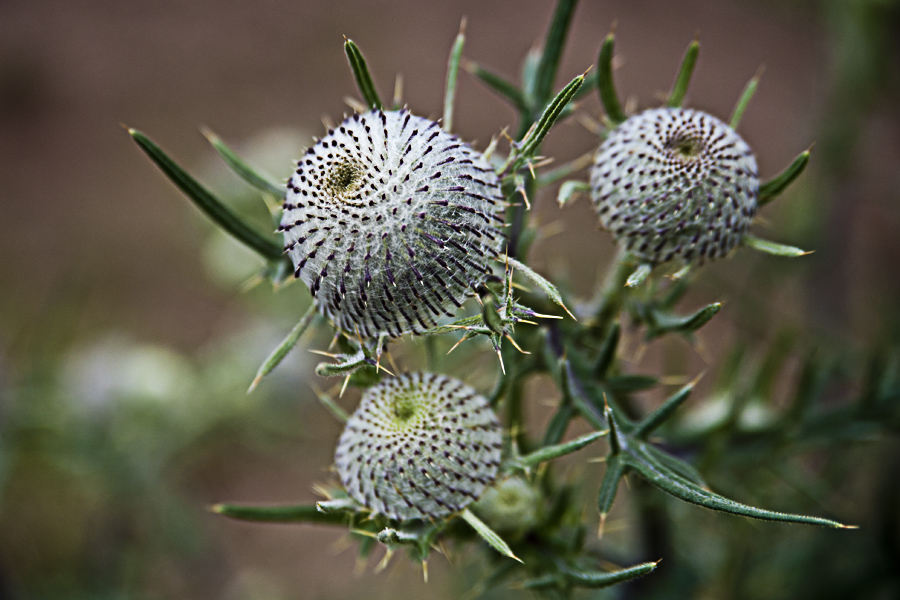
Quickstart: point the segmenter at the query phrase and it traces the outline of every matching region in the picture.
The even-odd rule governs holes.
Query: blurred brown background
[[[230,406],[245,403],[240,384],[288,326],[305,293],[294,285],[273,301],[268,289],[244,295],[236,282],[210,272],[209,226],[134,145],[120,123],[140,129],[223,194],[243,184],[224,175],[198,128],[206,125],[280,179],[291,171],[291,148],[323,132],[322,116],[338,121],[355,90],[342,48],[343,34],[360,44],[384,98],[390,95],[397,72],[403,74],[403,97],[414,113],[440,117],[447,55],[462,16],[469,17],[465,55],[514,80],[524,54],[545,32],[554,3],[535,0],[509,2],[303,1],[214,2],[1,0],[0,11],[0,418],[47,382],[32,370],[46,343],[66,353],[117,334],[134,344],[161,347],[201,366],[214,361],[210,343],[270,317],[271,336],[257,344],[228,392]],[[762,282],[755,266],[736,275],[733,263],[714,266],[704,280],[712,296],[754,298],[750,330],[769,336],[780,322],[856,343],[881,337],[900,326],[896,307],[900,294],[900,112],[898,108],[898,12],[895,2],[583,0],[578,8],[558,84],[594,65],[602,36],[617,22],[618,90],[641,107],[653,106],[669,88],[686,45],[699,31],[702,51],[686,103],[726,118],[747,81],[764,64],[762,83],[741,124],[741,133],[756,150],[763,177],[772,176],[814,141],[817,145],[810,168],[794,191],[765,212],[768,237],[818,250],[800,266],[764,265],[793,276]],[[69,503],[58,481],[79,482],[78,471],[0,493],[0,597],[20,598],[40,589],[43,597],[83,597],[58,590],[101,584],[139,597],[286,598],[393,597],[400,576],[412,596],[468,589],[445,564],[433,565],[431,587],[421,587],[419,574],[349,577],[355,552],[333,553],[338,533],[313,528],[253,527],[204,516],[203,506],[221,499],[311,501],[311,483],[324,478],[338,428],[317,405],[299,409],[296,397],[286,410],[306,432],[283,446],[263,440],[253,453],[235,439],[239,418],[212,445],[192,441],[190,467],[161,471],[199,520],[204,541],[177,560],[139,555],[146,532],[109,527],[89,496]],[[613,251],[584,200],[561,212],[549,192],[539,200],[538,217],[543,224],[562,220],[567,234],[543,239],[535,249],[535,266],[587,295]],[[515,126],[515,114],[472,77],[460,75],[455,129],[482,148],[505,125]],[[597,139],[572,118],[553,133],[544,152],[565,161],[592,149]],[[118,535],[126,536],[110,553],[131,547],[137,566],[106,556],[85,567],[77,562]],[[57,527],[67,527],[69,511],[86,520],[61,541],[53,537]],[[599,118],[599,105],[594,94],[581,104],[582,112]],[[68,406],[67,420],[89,410],[77,396]],[[10,482],[21,468],[21,456],[5,461]],[[310,404],[299,366],[295,392]]]

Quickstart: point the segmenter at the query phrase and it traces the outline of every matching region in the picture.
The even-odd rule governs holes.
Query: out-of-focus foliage
[[[899,105],[896,32],[900,13],[896,0],[792,2],[792,8],[819,18],[832,63],[809,168],[777,205],[778,235],[829,257],[812,268],[767,258],[739,260],[754,289],[722,298],[716,272],[661,285],[654,279],[626,298],[607,293],[615,305],[570,302],[576,281],[520,277],[516,300],[562,317],[562,297],[577,314],[598,317],[580,332],[568,321],[517,328],[515,338],[530,356],[500,343],[512,323],[469,317],[494,344],[444,358],[451,343],[429,339],[398,355],[407,364],[477,371],[489,349],[497,349],[509,371],[490,397],[514,407],[509,434],[520,457],[510,463],[510,477],[473,514],[494,524],[507,550],[526,561],[526,568],[489,549],[479,555],[465,549],[479,538],[457,521],[448,525],[446,550],[454,560],[453,583],[431,583],[434,595],[520,598],[530,590],[567,597],[574,589],[609,584],[611,571],[625,580],[662,558],[651,575],[578,597],[662,599],[677,598],[892,598],[900,593],[900,342],[891,333],[900,321],[893,303],[866,303],[867,321],[881,324],[879,341],[860,340],[850,304],[855,282],[878,291],[897,291],[893,281],[848,279],[847,257],[859,246],[879,244],[847,227],[858,200],[859,148],[880,115]],[[302,313],[308,298],[295,286],[273,296],[264,284],[240,300],[246,319],[192,352],[137,340],[128,331],[81,334],[71,305],[47,309],[38,323],[26,323],[0,344],[0,598],[305,597],[303,588],[284,593],[268,578],[239,572],[219,545],[218,531],[234,524],[208,512],[204,488],[206,478],[229,481],[234,457],[258,456],[263,466],[305,450],[305,416],[322,412],[308,386],[312,365],[298,347],[250,397],[245,392],[262,360]],[[551,26],[546,55],[534,50],[524,62],[522,89],[477,64],[467,68],[517,108],[523,137],[552,97],[566,31]],[[689,484],[680,493],[713,504],[705,488],[753,505],[833,518],[859,526],[857,531],[767,523],[704,510],[661,492],[650,467],[662,466]],[[217,229],[205,228],[202,254],[208,277],[227,290],[255,281],[260,261]],[[709,371],[693,391],[683,375],[684,353],[703,352],[704,327],[724,306],[748,341],[709,359]],[[258,198],[277,204],[277,179],[265,179],[271,195],[236,186],[210,165],[198,179],[214,182],[240,219],[266,235],[274,226]],[[777,336],[783,312],[766,301],[779,287],[800,282],[808,289],[810,311],[830,316],[827,334],[791,328]],[[273,173],[301,153],[294,136],[278,132],[243,147],[245,157]],[[614,93],[611,36],[599,66],[571,96],[582,101],[598,82],[611,123],[623,120],[625,112]],[[405,531],[383,531],[384,521],[362,521],[349,537],[363,562],[379,558],[376,539],[390,548],[408,547]],[[613,433],[575,457],[544,465],[542,453],[556,458],[570,422],[579,418]],[[555,178],[540,170],[536,182],[522,167],[508,186],[534,203],[552,201],[536,193],[539,184],[574,175],[566,164]],[[509,216],[512,252],[523,260],[536,237],[522,209],[513,207]],[[666,344],[668,367],[648,374],[631,369],[648,343]],[[295,520],[344,523],[306,505]],[[366,102],[381,104],[371,78],[361,81]],[[322,463],[301,487],[331,481]],[[688,283],[704,292],[702,305],[682,296]],[[350,386],[371,384],[372,369],[356,372]],[[280,282],[285,274],[274,255],[267,277]],[[355,44],[346,42],[352,65],[365,64]],[[384,576],[364,585],[389,588],[395,581]],[[895,206],[900,188],[893,194],[873,201]],[[685,95],[680,77],[669,99]],[[506,298],[493,294],[485,302],[502,306]],[[580,187],[563,184],[567,200]],[[555,118],[573,114],[564,102]],[[277,154],[271,163],[253,148]],[[610,276],[622,286],[628,271]],[[300,539],[312,525],[290,531]],[[562,9],[555,23],[574,18]]]

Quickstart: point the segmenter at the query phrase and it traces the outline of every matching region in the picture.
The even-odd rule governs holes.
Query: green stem
[[[536,110],[541,110],[550,98],[566,38],[570,27],[577,0],[560,0],[556,7],[552,23],[548,32],[540,62],[537,71],[535,90]]]
[[[601,331],[606,331],[611,323],[617,316],[622,306],[627,289],[625,285],[633,269],[631,257],[627,251],[620,248],[611,266],[601,289],[597,310],[593,325]]]

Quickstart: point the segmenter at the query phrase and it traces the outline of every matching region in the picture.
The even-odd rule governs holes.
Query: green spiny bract
[[[486,487],[494,481],[500,465],[502,432],[497,418],[486,399],[461,381],[447,376],[428,373],[410,373],[388,379],[366,390],[359,406],[349,419],[339,441],[335,457],[336,468],[342,483],[350,496],[366,508],[395,519],[440,519],[458,512],[480,497]]]
[[[280,230],[285,234],[285,250],[295,265],[295,277],[301,278],[314,294],[320,311],[345,333],[370,338],[386,334],[393,337],[409,332],[421,332],[436,325],[440,316],[452,317],[467,293],[483,284],[491,272],[490,261],[499,256],[505,239],[501,230],[503,202],[499,179],[482,156],[454,136],[442,131],[438,123],[414,116],[405,110],[384,112],[377,110],[351,116],[309,149],[288,182]]]
[[[756,161],[751,149],[735,131],[718,119],[701,111],[677,108],[659,108],[645,111],[628,119],[612,131],[597,152],[591,174],[591,195],[602,223],[614,236],[618,244],[643,261],[652,265],[679,259],[687,264],[722,257],[739,244],[746,233],[756,212],[759,184]]]

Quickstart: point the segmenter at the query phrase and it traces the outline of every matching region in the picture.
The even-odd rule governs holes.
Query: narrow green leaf
[[[604,380],[615,358],[621,334],[621,328],[618,321],[612,324],[600,348],[594,367],[594,372],[598,380]]]
[[[537,104],[536,99],[536,90],[538,69],[542,58],[542,50],[538,47],[532,47],[526,54],[521,67],[521,74],[522,90],[524,101],[524,108],[521,121],[520,126],[527,128],[531,123],[530,115],[531,109]],[[517,139],[525,132],[520,130],[520,134]]]
[[[608,458],[605,464],[605,472],[602,478],[598,494],[598,507],[600,515],[600,532],[602,535],[602,530],[607,516],[615,499],[619,483],[626,470],[626,464],[621,454],[612,454]]]
[[[628,465],[637,472],[649,482],[663,491],[684,501],[702,506],[709,509],[757,519],[803,524],[808,524],[839,528],[849,528],[838,522],[823,518],[772,511],[755,507],[734,501],[714,493],[680,477],[659,469],[641,458],[637,458],[632,455]]]
[[[649,389],[656,386],[659,382],[657,378],[651,376],[643,375],[628,374],[607,378],[605,387],[612,393],[626,392],[634,392]]]
[[[584,81],[585,73],[576,77],[559,92],[546,108],[534,126],[516,148],[517,157],[523,162],[531,158],[535,155],[544,139],[562,112]]]
[[[613,70],[612,63],[615,40],[615,33],[612,29],[603,41],[598,58],[597,84],[601,101],[608,119],[614,125],[618,125],[627,119],[618,98],[613,79]]]
[[[364,58],[357,45],[351,40],[345,38],[344,48],[360,93],[370,109],[381,109],[383,105],[378,94]]]
[[[688,481],[698,485],[704,488],[708,487],[705,480],[700,472],[692,465],[686,461],[676,457],[648,443],[643,446],[645,453],[644,458],[651,462],[654,458],[659,469],[667,469],[671,471],[676,475]]]
[[[742,244],[746,247],[772,255],[784,257],[799,257],[812,253],[796,247],[781,244],[760,238],[750,234],[745,234],[742,239]]]
[[[575,318],[565,305],[559,292],[556,287],[525,264],[511,257],[507,259],[510,265],[514,266],[518,270],[526,275],[530,280],[541,288],[551,301],[563,308],[574,320]]]
[[[595,432],[578,437],[568,442],[545,447],[524,456],[519,457],[515,462],[515,466],[522,468],[530,468],[544,462],[558,458],[577,451],[585,447],[608,433],[603,431],[601,432]]]
[[[247,392],[249,394],[254,390],[263,378],[274,370],[277,366],[293,348],[303,334],[308,328],[316,316],[316,305],[313,301],[304,315],[274,351],[270,354],[259,368],[254,379]]]
[[[631,567],[609,572],[609,571],[590,570],[578,569],[566,566],[560,569],[568,582],[574,586],[593,589],[604,588],[647,575],[655,569],[659,562],[646,562]]]
[[[323,377],[331,377],[348,375],[361,368],[369,365],[374,366],[369,358],[365,355],[363,351],[359,350],[354,354],[349,356],[345,355],[340,358],[344,358],[336,363],[321,363],[316,366],[315,371],[318,376]]]
[[[589,184],[585,182],[571,180],[573,181],[566,181],[560,186],[557,199],[560,207],[564,206],[572,200],[577,195],[583,193],[589,193],[591,188]]]
[[[684,56],[679,72],[672,89],[668,102],[668,106],[674,108],[680,107],[684,99],[697,59],[699,51],[699,39],[695,38],[689,46]]]
[[[713,303],[692,314],[683,316],[651,308],[650,315],[651,322],[647,334],[649,339],[667,333],[689,333],[697,330],[711,320],[721,309],[722,303]]]
[[[284,199],[286,191],[285,186],[276,184],[249,165],[228,147],[216,134],[209,130],[204,130],[203,133],[213,147],[232,171],[253,187],[278,199]]]
[[[336,525],[345,524],[349,521],[349,516],[343,512],[322,512],[314,505],[276,506],[252,506],[221,504],[217,504],[210,509],[214,512],[235,519],[249,521],[284,523],[295,523],[332,524]]]
[[[570,362],[564,358],[560,358],[560,373],[559,377],[560,389],[565,399],[572,404],[581,416],[583,418],[596,429],[601,430],[606,428],[607,424],[604,418],[599,415],[589,402],[587,402],[578,389],[572,389],[572,384],[574,376]]]
[[[564,436],[570,422],[574,415],[574,409],[570,404],[566,403],[561,406],[553,415],[550,420],[543,438],[543,446],[549,446],[558,444]]]
[[[545,41],[537,71],[534,96],[537,103],[536,108],[541,108],[550,99],[563,49],[571,23],[577,0],[559,0]]]
[[[633,436],[639,438],[645,438],[669,418],[674,412],[689,396],[698,381],[695,380],[684,386],[660,405],[656,410],[652,412],[639,423],[633,433]]]
[[[283,260],[283,250],[280,244],[264,237],[252,229],[210,192],[171,159],[154,143],[140,131],[128,128],[128,131],[136,143],[163,172],[190,200],[216,224],[235,238],[268,261]]]
[[[608,403],[604,392],[603,398],[604,404],[603,409],[604,418],[608,424],[609,428],[609,438],[610,454],[615,455],[621,452],[623,445],[620,429],[617,423],[611,407]]]
[[[345,423],[348,421],[349,417],[348,413],[336,403],[332,397],[326,393],[316,390],[315,392],[321,404],[327,408],[335,417],[338,421]]]
[[[625,287],[634,287],[639,285],[645,281],[652,271],[652,266],[646,263],[643,263],[638,266],[628,278],[625,284]]]
[[[522,563],[523,561],[514,555],[509,547],[504,540],[476,516],[467,507],[460,515],[479,535],[485,542],[498,552],[503,555]]]
[[[752,77],[745,87],[732,113],[729,124],[732,129],[737,129],[745,111],[757,89],[761,75],[761,69]]]
[[[512,103],[515,108],[521,112],[524,112],[528,110],[524,94],[520,89],[500,76],[473,62],[466,62],[463,67],[471,74],[479,79],[491,89]]]
[[[454,43],[448,60],[447,79],[445,94],[442,128],[448,133],[452,131],[454,103],[459,67],[465,40],[465,33],[466,21],[464,17],[461,22],[459,32]]]
[[[593,70],[587,74],[584,85],[578,90],[572,100],[578,100],[593,92],[597,88],[598,82],[598,72]]]
[[[538,176],[536,184],[539,188],[551,185],[560,180],[569,177],[574,173],[583,169],[593,164],[594,152],[590,151],[573,160],[548,171],[543,172]],[[587,192],[591,188],[585,182],[586,187],[583,191]],[[585,89],[586,85],[583,85],[580,90]]]
[[[764,206],[770,202],[781,193],[802,173],[809,161],[811,148],[799,154],[790,165],[778,175],[772,179],[760,185],[758,197],[758,203],[760,207]]]
[[[460,318],[448,324],[439,326],[423,331],[418,335],[439,335],[449,333],[456,333],[463,329],[478,327],[483,325],[483,318],[480,314],[473,316]]]

